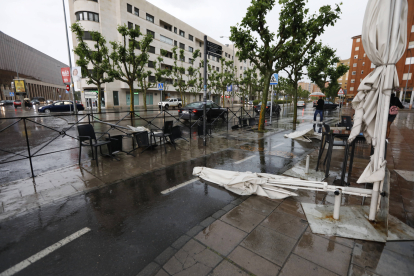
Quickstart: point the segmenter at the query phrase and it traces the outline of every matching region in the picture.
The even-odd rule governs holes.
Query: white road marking
[[[0,272],[0,276],[10,276],[22,270],[28,266],[44,257],[63,246],[85,234],[91,230],[87,227],[84,228],[65,238],[52,245],[41,251],[35,254],[23,261],[19,263],[5,271],[1,273]]]
[[[196,181],[200,179],[199,178],[195,178],[190,180],[175,186],[165,190],[160,193],[165,194],[166,194],[171,192],[182,187],[183,187]]]
[[[271,148],[276,148],[284,144],[285,143],[280,143],[282,144],[279,144]]]
[[[236,162],[233,163],[238,164],[239,164],[245,161],[255,157],[255,155],[248,157],[244,159],[240,160]]]

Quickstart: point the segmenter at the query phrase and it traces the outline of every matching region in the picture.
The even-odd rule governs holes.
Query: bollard
[[[341,199],[342,191],[338,189],[334,192],[335,196],[334,211],[333,218],[336,220],[340,219],[339,218],[340,209],[341,203]]]
[[[310,157],[308,154],[306,157],[306,163],[305,174],[308,174],[309,173],[309,169]]]

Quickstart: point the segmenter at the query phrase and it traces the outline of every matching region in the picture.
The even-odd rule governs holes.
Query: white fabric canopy
[[[406,0],[369,0],[365,13],[362,31],[362,42],[367,56],[376,67],[361,83],[358,89],[358,93],[351,104],[355,110],[354,123],[348,142],[352,142],[358,134],[362,132],[368,141],[376,148],[369,164],[359,179],[357,183],[370,183],[374,182],[374,191],[378,191],[380,182],[384,180],[386,160],[384,160],[385,142],[390,99],[392,89],[399,86],[398,77],[395,64],[399,61],[405,51],[407,40],[407,18],[408,6]],[[376,200],[372,200],[372,204],[376,204]]]
[[[311,142],[313,141],[309,139],[311,138],[315,138],[321,140],[321,134],[315,133],[315,132],[313,128],[309,128],[309,129],[300,130],[287,134],[284,135],[285,138],[290,138],[296,140],[307,142]]]

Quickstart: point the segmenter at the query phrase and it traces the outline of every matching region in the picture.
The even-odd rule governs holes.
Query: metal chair
[[[162,132],[156,133],[153,134],[153,137],[159,137],[160,139],[160,145],[163,138],[164,142],[164,146],[166,154],[167,153],[166,146],[167,139],[166,138],[172,135],[173,121],[165,121],[164,126],[162,130]],[[171,141],[169,142],[172,144],[173,144]]]
[[[341,116],[341,121],[340,126],[345,127],[347,128],[345,129],[351,129],[353,125],[351,116]]]
[[[185,140],[185,141],[189,142],[188,140],[183,137],[182,138],[182,134],[180,126],[176,126],[172,128],[172,133],[169,137],[170,140],[174,146],[175,150],[176,149],[175,142],[176,140],[181,139]]]
[[[97,149],[99,146],[101,155],[103,155],[101,146],[103,145],[107,145],[111,143],[110,139],[110,134],[106,133],[99,132],[95,132],[93,126],[89,124],[85,125],[81,125],[77,126],[78,131],[79,135],[78,138],[80,143],[79,150],[79,166],[81,163],[81,152],[82,146],[89,146],[91,149],[93,157],[96,161],[96,165],[98,165],[98,158]],[[97,139],[95,134],[97,133],[105,135],[108,135],[108,140],[106,141],[102,141]],[[85,143],[85,141],[89,141],[89,143]],[[95,147],[95,152],[94,150]]]
[[[154,140],[154,143],[153,144],[151,139],[152,137],[152,133],[150,138],[148,138],[148,132],[146,131],[142,131],[144,132],[138,132],[132,133],[133,137],[135,140],[138,146],[139,147],[135,148],[128,152],[128,154],[132,154],[130,153],[140,148],[144,148],[141,153],[145,151],[146,149],[154,147],[156,145]],[[155,141],[155,138],[154,139]]]
[[[249,121],[249,126],[252,127],[256,125],[256,119],[254,118],[250,118],[248,119]]]
[[[319,163],[326,145],[328,142],[328,144],[332,143],[332,147],[335,146],[341,146],[346,147],[346,141],[342,140],[341,142],[335,142],[332,135],[330,131],[330,126],[326,124],[323,124],[323,128],[326,130],[322,132],[322,134],[321,143],[317,162],[316,171],[318,171]],[[328,156],[329,156],[333,153],[328,150],[328,151],[325,157],[323,165],[324,164],[325,166]]]

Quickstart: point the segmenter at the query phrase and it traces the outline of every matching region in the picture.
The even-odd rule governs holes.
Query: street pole
[[[205,34],[204,39],[204,79],[203,84],[204,84],[203,103],[203,141],[205,147],[206,145],[206,102],[207,82],[207,37]]]
[[[63,6],[64,15],[65,27],[67,42],[68,53],[70,70],[71,72],[72,67],[70,49],[69,40],[67,23],[65,7],[65,3],[64,0],[62,0]],[[75,114],[77,114],[77,110],[76,105],[74,93],[74,85],[72,75],[70,72],[71,84],[70,88],[72,92],[73,108]]]
[[[274,85],[270,86],[272,87],[271,97],[271,101],[270,116],[270,126],[272,122],[272,115],[273,99],[274,89]]]

